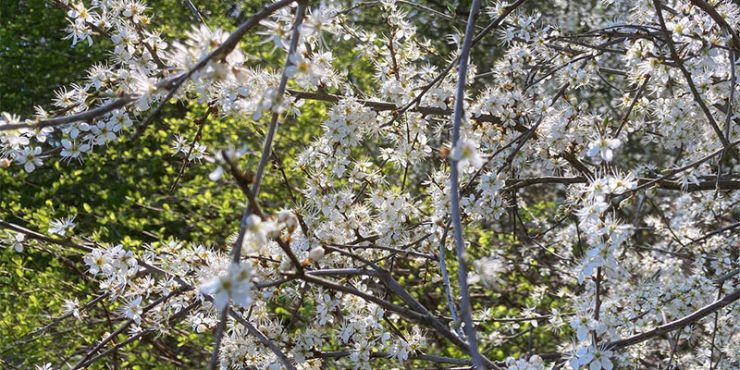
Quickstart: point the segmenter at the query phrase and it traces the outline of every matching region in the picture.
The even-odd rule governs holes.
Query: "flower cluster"
[[[131,251],[127,251],[120,245],[100,249],[95,249],[84,257],[84,262],[88,268],[88,272],[93,275],[100,275],[101,282],[100,285],[102,289],[109,290],[116,292],[120,289],[124,289],[130,278],[134,276],[139,270],[139,265],[137,260]]]
[[[118,314],[130,324],[132,336],[148,330],[164,333],[182,319],[195,334],[219,330],[218,361],[222,368],[281,368],[286,360],[304,370],[329,366],[358,369],[383,368],[374,361],[467,361],[436,356],[442,344],[469,351],[457,311],[464,299],[472,300],[480,347],[485,356],[499,355],[490,348],[526,348],[547,334],[572,369],[608,370],[623,367],[738,368],[739,306],[735,304],[739,265],[737,222],[740,193],[737,152],[739,92],[736,81],[735,33],[740,21],[740,7],[729,1],[701,2],[653,1],[552,1],[547,11],[524,10],[520,2],[498,1],[478,18],[489,21],[475,47],[463,95],[456,92],[459,45],[446,45],[423,31],[458,18],[424,6],[393,0],[363,3],[330,0],[317,5],[285,5],[233,31],[199,24],[179,39],[163,40],[151,27],[146,7],[137,0],[100,0],[89,3],[66,2],[70,40],[81,47],[100,36],[112,40],[111,61],[89,68],[87,81],[59,89],[49,112],[39,108],[35,118],[24,119],[5,112],[0,119],[0,163],[4,171],[34,172],[52,163],[80,161],[89,153],[116,140],[128,140],[130,127],[143,122],[169,99],[206,105],[215,116],[259,127],[271,119],[269,130],[304,121],[293,119],[310,109],[311,139],[303,138],[281,175],[292,200],[260,197],[250,172],[241,179],[235,161],[246,149],[212,150],[220,145],[176,135],[171,148],[193,166],[211,166],[208,186],[227,186],[218,180],[232,172],[246,194],[245,216],[237,233],[226,242],[161,240],[137,249],[101,243],[83,258],[88,270],[117,302]],[[450,271],[462,271],[450,254],[457,230],[467,242],[460,260],[469,266],[472,295],[463,296]],[[48,229],[52,241],[71,243],[75,217],[55,220]],[[505,353],[507,369],[546,369],[544,353],[516,359]],[[25,234],[13,232],[3,242],[21,253],[28,244]],[[463,106],[462,118],[453,141],[452,119],[455,103]],[[241,42],[248,27],[264,42],[258,45]],[[265,46],[286,62],[279,65],[266,61]],[[66,303],[65,311],[80,320],[78,302]],[[267,153],[276,164],[281,153],[266,140]],[[357,64],[367,69],[367,82],[352,75]],[[460,195],[460,210],[451,210],[450,194]],[[451,214],[460,211],[463,228],[453,226]],[[656,328],[686,317],[689,322]],[[494,43],[490,58],[479,58]],[[459,186],[448,181],[458,171]],[[447,38],[460,45],[460,34]],[[227,307],[231,318],[221,321]]]
[[[251,277],[252,273],[250,265],[244,264],[238,264],[232,263],[224,273],[209,281],[200,286],[200,290],[203,294],[212,295],[214,298],[214,304],[218,310],[223,310],[230,301],[243,307],[249,307],[253,299],[251,295]]]

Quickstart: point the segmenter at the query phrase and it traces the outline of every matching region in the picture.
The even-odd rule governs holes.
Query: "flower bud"
[[[279,270],[282,272],[286,272],[291,270],[293,269],[293,265],[291,260],[287,258],[284,258],[281,262],[279,266]]]
[[[297,228],[298,224],[298,219],[292,211],[288,210],[282,210],[277,214],[278,221],[282,226],[286,228],[289,233],[291,233]]]
[[[316,262],[321,259],[325,255],[325,251],[323,247],[319,246],[320,247],[313,248],[309,253],[309,259],[314,262]]]
[[[246,220],[245,223],[247,230],[254,232],[257,232],[262,221],[260,217],[256,215],[249,215]]]

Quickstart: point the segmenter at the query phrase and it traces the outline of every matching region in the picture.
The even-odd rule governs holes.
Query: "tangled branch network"
[[[75,47],[85,47],[104,37],[114,46],[108,64],[91,66],[86,80],[58,90],[50,107],[38,107],[33,118],[3,113],[0,122],[0,165],[8,172],[52,171],[55,163],[70,167],[113,141],[137,140],[137,133],[163,115],[168,104],[193,101],[208,107],[198,132],[213,118],[233,118],[238,125],[264,127],[264,143],[259,153],[178,138],[174,146],[190,165],[209,166],[211,186],[239,186],[246,203],[229,246],[214,245],[207,240],[164,241],[135,250],[73,232],[74,216],[54,222],[46,234],[18,221],[2,221],[4,244],[22,254],[25,247],[51,247],[82,254],[80,267],[99,283],[100,296],[87,303],[70,302],[66,314],[51,321],[79,320],[92,304],[116,306],[117,326],[93,344],[80,343],[78,354],[65,363],[39,364],[39,368],[89,368],[108,361],[116,350],[153,333],[169,333],[178,327],[209,338],[209,368],[257,369],[388,368],[392,367],[504,369],[589,368],[739,369],[740,365],[740,236],[740,128],[736,74],[740,7],[726,0],[474,1],[461,15],[430,2],[398,1],[280,1],[264,5],[231,31],[199,24],[180,39],[162,39],[140,0],[57,1],[69,18],[68,38]],[[277,169],[280,129],[296,125],[307,102],[327,107],[315,136],[305,141],[290,171],[302,179],[291,200],[261,202],[263,176]],[[418,26],[430,20],[453,23],[462,32],[452,36],[446,54]],[[344,53],[365,61],[371,81],[362,85],[337,63]],[[273,43],[273,62],[251,53],[249,42]]]

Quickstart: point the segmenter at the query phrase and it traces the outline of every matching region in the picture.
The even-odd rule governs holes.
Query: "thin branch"
[[[451,219],[458,263],[458,277],[461,293],[461,314],[474,368],[481,370],[485,368],[478,346],[474,324],[472,317],[472,308],[467,280],[467,270],[465,264],[465,248],[460,210],[458,180],[458,161],[451,157],[450,187]],[[460,139],[460,123],[464,115],[464,101],[468,63],[473,37],[475,20],[479,11],[480,4],[479,0],[473,0],[471,7],[459,60],[457,89],[455,97],[455,103],[452,132],[452,147],[456,148]]]
[[[54,319],[49,323],[25,335],[20,339],[13,344],[14,347],[20,347],[21,344],[23,344],[34,341],[36,335],[44,333],[51,328],[59,324],[66,319],[73,316],[73,312],[69,311]],[[110,293],[104,293],[99,295],[87,303],[82,306],[78,311],[82,313],[95,305],[100,301],[108,297]]]
[[[672,170],[668,173],[658,178],[652,180],[640,185],[632,191],[638,191],[645,188],[649,187],[685,170],[699,165],[704,163],[717,156],[724,153],[727,148],[724,147],[700,159],[678,168]],[[733,147],[740,144],[740,139],[729,144],[729,147]]]
[[[724,18],[714,7],[703,0],[690,0],[692,4],[696,5],[698,7],[708,14],[715,22],[727,31],[730,35],[734,44],[735,45],[729,45],[736,50],[740,50],[740,37],[734,29],[727,22]]]
[[[143,330],[138,333],[133,335],[125,340],[91,358],[82,365],[82,367],[88,367],[95,362],[100,359],[134,341],[147,334],[155,332],[155,329],[146,329],[148,330]],[[171,323],[176,321],[184,317],[187,313],[200,306],[200,302],[194,302],[174,314],[167,321]]]
[[[240,315],[231,309],[229,309],[229,315],[242,325],[264,345],[270,349],[278,358],[285,367],[290,370],[296,370],[296,368],[287,357],[280,349],[277,345],[260,331],[250,322]]]
[[[161,81],[156,85],[157,89],[165,89],[170,91],[160,105],[149,117],[153,117],[160,111],[162,106],[168,101],[185,81],[198,71],[207,65],[211,60],[220,56],[229,54],[238,44],[242,37],[250,30],[256,26],[263,20],[278,10],[292,3],[297,0],[281,0],[267,6],[243,23],[218,47],[202,59],[186,72]],[[37,129],[56,126],[93,119],[117,109],[124,107],[138,99],[137,95],[126,94],[107,104],[78,114],[16,124],[10,124],[0,125],[0,131],[13,130],[24,128],[30,128]],[[144,122],[148,122],[152,118],[147,118]]]
[[[14,231],[23,234],[32,239],[53,244],[72,248],[87,253],[92,252],[94,248],[69,241],[50,237],[24,227],[2,220],[0,220],[0,228]]]
[[[631,113],[633,109],[637,102],[643,94],[646,87],[651,77],[649,74],[644,79],[644,80],[639,89],[635,95],[628,108],[628,109],[623,118],[620,125],[615,133],[615,136],[618,136],[628,121]]]
[[[470,360],[447,357],[443,356],[431,355],[421,353],[408,355],[408,360],[417,360],[433,362],[443,364],[468,365],[472,364]],[[311,358],[325,359],[328,358],[339,358],[351,356],[352,352],[348,351],[333,351],[331,352],[314,352]],[[392,354],[384,352],[374,352],[370,353],[370,359],[375,359],[392,358]]]
[[[686,316],[663,325],[659,326],[652,330],[621,339],[606,343],[604,347],[608,349],[618,349],[641,343],[651,339],[684,327],[702,319],[740,299],[740,288],[722,298]],[[562,359],[563,353],[551,353],[540,356],[547,361],[552,361]]]
[[[323,92],[312,92],[292,90],[288,89],[288,93],[296,99],[300,99],[329,102],[338,102],[347,98],[346,96],[331,94]],[[443,109],[436,107],[432,107],[416,105],[405,110],[408,112],[418,112],[425,116],[431,115],[434,116],[451,116],[454,112],[450,109]],[[389,102],[372,100],[356,99],[355,101],[375,111],[395,111],[399,108],[393,103]],[[498,125],[503,124],[503,121],[498,117],[488,114],[481,114],[483,115],[471,117],[475,121],[492,123]],[[519,122],[512,128],[520,132],[527,132],[528,128]]]
[[[712,128],[718,136],[724,147],[729,148],[730,144],[722,132],[706,104],[702,98],[693,81],[691,74],[686,68],[676,49],[671,33],[667,29],[663,15],[660,0],[653,0],[659,22],[665,36],[672,58],[675,62],[683,75],[693,96],[695,101],[700,107]]]
[[[394,117],[388,122],[382,125],[381,127],[391,126],[395,120],[414,106],[419,104],[426,93],[435,85],[444,79],[454,66],[460,62],[460,56],[458,56],[451,61],[445,69],[441,72],[429,83],[421,90],[417,96],[401,108],[394,112]],[[481,39],[492,31],[498,28],[506,17],[520,6],[527,0],[518,0],[505,8],[504,8],[497,18],[495,19],[474,37],[471,45],[477,44]]]
[[[736,190],[740,189],[740,180],[724,179],[719,181],[711,180],[706,180],[690,183],[685,186],[673,180],[657,178],[637,178],[638,187],[632,191],[636,191],[635,192],[650,186],[654,185],[659,188],[668,190],[691,191],[705,191],[714,190],[717,188],[724,190]],[[511,191],[517,189],[534,185],[549,184],[569,184],[588,183],[591,181],[586,177],[582,176],[574,177],[554,177],[544,176],[546,177],[533,178],[515,179],[507,180],[505,190]]]
[[[445,295],[451,315],[455,324],[459,326],[459,318],[453,297],[451,284],[445,258],[446,258],[446,241],[451,222],[450,218],[446,223],[439,245],[439,259],[440,269],[443,279],[443,283],[445,290]]]
[[[262,154],[251,192],[247,192],[250,202],[251,207],[247,208],[242,215],[238,237],[232,248],[232,263],[239,264],[241,251],[247,228],[246,222],[256,204],[256,199],[259,193],[259,189],[265,166],[270,156],[273,138],[277,129],[277,124],[279,116],[276,110],[272,115],[268,134],[264,142]],[[300,37],[300,31],[306,6],[306,1],[300,1],[296,12],[290,44],[278,90],[274,101],[277,105],[281,103],[286,89],[288,77],[286,70],[291,64],[291,56],[295,53]],[[227,313],[231,311],[228,302],[221,312],[219,324],[214,336],[214,350],[209,365],[209,369],[216,370],[220,347],[226,325]],[[299,272],[302,272],[301,266],[290,249],[278,240],[279,244],[292,260]],[[283,363],[286,367],[294,369],[292,364],[286,359]],[[229,39],[220,47],[228,46]],[[235,46],[238,39],[236,40],[232,47]]]
[[[713,282],[717,284],[721,284],[739,274],[740,274],[740,268],[737,268],[729,272],[714,279],[713,278]]]
[[[420,304],[411,298],[409,301],[410,295],[403,288],[399,289],[400,285],[395,280],[389,279],[387,275],[378,271],[370,271],[367,273],[379,277],[388,283],[390,288],[398,294],[400,293],[402,299],[411,304],[414,310],[406,308],[364,292],[352,287],[339,284],[332,281],[308,274],[301,276],[300,279],[332,290],[349,294],[354,295],[376,304],[386,310],[395,313],[412,321],[434,329],[462,350],[469,352],[469,348],[468,344],[456,335],[444,324],[430,313]],[[484,357],[482,359],[488,367],[495,368],[495,364]]]
[[[85,354],[85,356],[71,369],[76,370],[88,365],[88,360],[108,343],[134,323],[135,319],[129,319],[118,328],[102,340],[94,347]],[[142,316],[154,308],[161,303],[174,296],[184,292],[188,288],[182,287],[164,296],[158,298],[148,305],[142,308]]]
[[[187,6],[198,20],[205,26],[207,27],[207,24],[205,19],[201,11],[196,7],[192,1],[193,0],[184,0],[184,1]]]
[[[290,43],[283,73],[274,100],[274,104],[281,105],[287,87],[288,77],[285,70],[293,63],[289,60],[296,51],[300,36],[300,29],[303,19],[303,15],[306,6],[305,1],[301,1],[298,7],[294,24],[294,28]],[[273,107],[274,110],[271,117],[271,121],[264,142],[262,152],[256,173],[254,182],[252,186],[252,193],[254,197],[258,196],[262,179],[267,162],[269,161],[272,148],[272,143],[278,127],[279,114],[276,107]]]
[[[730,231],[736,228],[740,227],[740,222],[736,222],[736,223],[731,224],[716,230],[715,230],[696,239],[691,240],[687,245],[691,245],[697,243],[704,242],[702,241],[706,240],[715,235],[720,234],[727,231]]]
[[[117,109],[124,107],[138,98],[136,96],[126,94],[107,104],[79,113],[71,115],[63,116],[42,120],[13,124],[0,125],[0,131],[15,130],[25,128],[41,129],[48,127],[53,127],[70,123],[84,121],[88,121]]]
[[[433,255],[410,250],[406,250],[390,247],[375,245],[372,244],[368,245],[358,245],[336,244],[329,244],[330,246],[342,248],[357,249],[375,249],[388,251],[393,252],[397,254],[422,258],[430,260],[434,260],[437,258]]]
[[[173,184],[170,189],[170,193],[173,193],[177,187],[184,174],[186,169],[190,162],[190,158],[195,148],[197,142],[200,138],[207,119],[210,114],[214,111],[214,107],[209,105],[206,111],[200,118],[196,120],[197,131],[192,140],[185,157],[182,162],[181,167],[175,180]]]
[[[682,318],[660,326],[650,331],[646,332],[608,343],[607,348],[621,348],[640,343],[655,337],[675,330],[680,329],[709,315],[731,304],[740,298],[740,288],[722,298],[698,310],[693,313]]]

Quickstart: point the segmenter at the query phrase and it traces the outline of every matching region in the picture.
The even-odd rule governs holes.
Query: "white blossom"
[[[250,306],[253,301],[251,290],[252,286],[251,280],[252,274],[252,270],[250,266],[244,263],[232,263],[224,273],[204,283],[200,287],[200,293],[213,296],[213,302],[217,309],[221,310],[225,308],[230,300],[235,304],[244,307]]]

